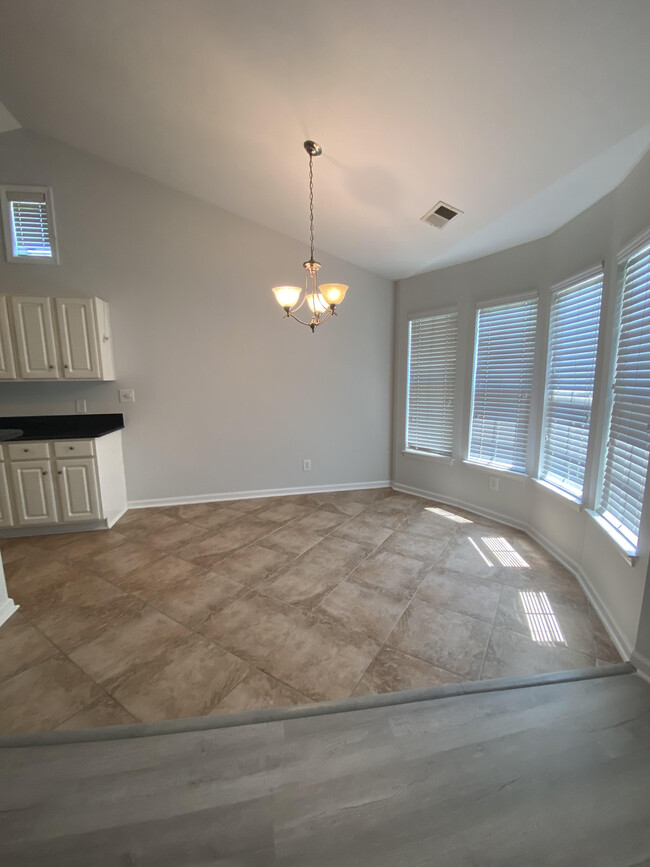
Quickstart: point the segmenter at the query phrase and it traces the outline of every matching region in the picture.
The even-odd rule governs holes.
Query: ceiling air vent
[[[442,202],[439,202],[420,219],[426,223],[439,229],[443,228],[454,218],[458,215],[464,213],[459,209]]]

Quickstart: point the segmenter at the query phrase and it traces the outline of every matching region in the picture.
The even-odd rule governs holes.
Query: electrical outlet
[[[77,413],[87,413],[87,405],[86,400],[82,399],[75,400],[75,408]]]
[[[311,459],[303,459],[302,466],[303,464],[303,471],[311,471],[312,467],[311,466]]]
[[[133,389],[118,389],[119,401],[125,403],[135,403],[135,393]]]
[[[488,486],[490,491],[497,492],[499,491],[499,478],[495,476],[488,476]]]

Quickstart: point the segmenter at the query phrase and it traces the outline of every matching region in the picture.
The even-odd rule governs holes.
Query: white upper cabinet
[[[101,379],[96,316],[94,310],[94,298],[55,298],[62,359],[63,375],[64,379]]]
[[[4,296],[0,296],[0,380],[12,380],[16,379],[16,370],[13,347],[13,343],[11,336],[9,313],[7,305],[7,300]]]
[[[0,380],[115,380],[115,375],[108,309],[108,305],[99,298],[82,297],[66,298],[11,297],[10,299],[0,296]]]
[[[16,349],[21,379],[55,379],[59,378],[51,299],[34,297],[13,297],[12,302],[16,341]]]

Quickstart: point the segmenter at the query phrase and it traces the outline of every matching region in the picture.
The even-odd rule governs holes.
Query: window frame
[[[449,305],[444,307],[409,314],[407,322],[406,382],[405,421],[403,430],[404,440],[403,452],[405,455],[437,460],[448,461],[453,460],[454,443],[456,428],[456,406],[459,370],[460,328],[460,313],[457,305]],[[411,369],[411,329],[414,321],[446,316],[455,315],[456,334],[453,361],[453,405],[451,411],[451,444],[448,452],[436,451],[419,448],[409,445],[409,413]]]
[[[466,452],[464,461],[468,466],[496,473],[509,474],[518,478],[530,478],[531,445],[536,437],[534,417],[536,387],[535,364],[538,352],[540,313],[540,302],[538,290],[529,291],[476,302],[474,314],[472,362],[470,368],[470,394]],[[530,396],[528,420],[528,429],[524,452],[524,466],[522,470],[498,464],[480,461],[471,456],[472,440],[472,431],[474,424],[474,414],[476,395],[476,375],[479,347],[478,330],[479,316],[482,309],[516,305],[532,301],[535,305],[535,326],[530,346],[532,358],[532,366],[530,382]]]
[[[539,448],[536,473],[533,479],[573,504],[582,507],[586,500],[590,459],[593,455],[595,430],[597,421],[597,414],[594,410],[595,405],[597,412],[598,367],[602,352],[603,325],[605,292],[605,273],[604,261],[551,286],[550,301],[546,331],[546,356],[544,376],[542,386],[542,408],[539,432]],[[569,290],[579,291],[581,285],[595,280],[600,276],[600,300],[595,342],[594,374],[592,388],[592,397],[589,409],[589,428],[583,477],[582,492],[578,494],[560,486],[542,475],[546,447],[545,442],[549,405],[548,385],[551,368],[551,346],[554,304],[559,293]]]
[[[601,509],[614,405],[614,386],[618,361],[625,290],[627,262],[636,255],[650,248],[650,230],[649,228],[623,247],[618,253],[616,259],[616,294],[614,306],[614,318],[609,329],[612,337],[607,378],[607,398],[603,410],[603,422],[602,439],[596,484],[594,508],[589,510],[589,514],[603,531],[612,539],[628,563],[633,566],[637,561],[642,542],[646,508],[649,499],[650,459],[646,471],[646,475],[642,500],[640,507],[639,525],[636,545],[608,520]],[[648,304],[650,307],[650,283],[648,293]]]
[[[6,262],[14,264],[59,264],[58,240],[55,219],[52,187],[44,186],[20,184],[1,184],[0,189],[0,210],[2,214],[3,231],[5,246]],[[18,256],[14,254],[14,244],[15,232],[8,193],[20,193],[43,194],[45,198],[49,233],[52,256]]]

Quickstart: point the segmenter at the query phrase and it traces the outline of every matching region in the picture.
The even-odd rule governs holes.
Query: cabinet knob
[[[58,473],[60,475],[64,474],[63,473],[63,471],[59,470]]]
[[[74,450],[74,446],[70,446],[68,447],[70,451],[73,451]]]
[[[47,471],[43,471],[42,474],[44,476],[48,475],[47,474]]]
[[[64,368],[67,369],[68,369],[69,365],[68,367],[68,364],[64,364]]]
[[[52,364],[50,364],[49,367],[49,369],[54,369],[54,365]]]
[[[24,451],[26,453],[27,453],[31,450],[29,448],[25,448]]]

